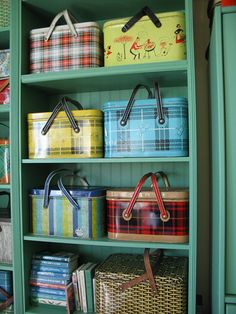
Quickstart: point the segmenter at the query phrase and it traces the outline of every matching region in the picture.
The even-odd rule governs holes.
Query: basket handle
[[[162,199],[160,191],[158,187],[156,176],[154,173],[150,172],[150,173],[145,174],[140,180],[137,185],[132,196],[127,208],[123,211],[122,215],[123,219],[127,221],[131,220],[132,216],[132,213],[131,213],[139,194],[141,190],[143,185],[148,178],[151,177],[152,182],[152,186],[154,190],[156,198],[160,212],[160,219],[164,222],[165,222],[169,221],[170,217],[170,213],[166,210]]]
[[[157,180],[159,176],[162,180],[162,181],[164,184],[166,190],[169,190],[170,186],[168,178],[166,174],[162,171],[157,171],[159,172],[154,173],[157,178]]]
[[[46,135],[50,128],[54,120],[58,114],[61,109],[65,109],[64,110],[69,120],[74,131],[74,132],[78,133],[81,131],[80,130],[71,112],[68,107],[68,102],[69,102],[76,106],[78,110],[82,110],[83,108],[79,102],[72,99],[68,97],[63,97],[59,102],[54,108],[51,115],[48,119],[46,123],[42,129],[41,132],[42,135]]]
[[[71,19],[72,17],[76,22],[76,20],[72,14],[67,10],[63,10],[65,11],[60,12],[56,15],[51,23],[51,24],[45,37],[45,41],[48,41],[50,38],[54,30],[59,19],[63,16],[69,28],[69,29],[74,37],[78,37],[78,35],[76,31],[75,27],[72,22]]]
[[[153,95],[149,87],[145,85],[141,84],[137,84],[133,90],[127,105],[122,117],[120,121],[120,125],[123,126],[125,126],[127,123],[133,105],[135,100],[135,96],[138,91],[141,87],[143,87],[147,90],[148,94],[148,98],[152,98],[153,96]]]
[[[0,294],[2,294],[5,298],[6,296],[7,300],[3,302],[0,303],[0,309],[1,311],[5,309],[10,305],[13,303],[13,296],[12,296],[2,288],[0,286]]]
[[[150,8],[147,6],[146,6],[143,8],[128,21],[122,28],[122,32],[126,32],[139,20],[145,15],[149,16],[149,17],[154,24],[157,28],[161,27],[161,25],[162,25],[160,21]]]
[[[49,194],[50,184],[53,177],[60,174],[61,173],[66,172],[71,174],[72,172],[71,170],[67,169],[58,169],[53,171],[47,176],[47,177],[45,181],[44,187],[43,204],[43,208],[48,208],[49,204]]]
[[[158,250],[154,251],[152,255],[155,255],[156,259],[156,261],[152,269],[150,261],[150,249],[146,248],[145,247],[144,254],[144,263],[146,271],[144,274],[129,281],[121,285],[120,288],[123,292],[127,289],[132,287],[143,281],[148,280],[150,284],[153,295],[154,294],[158,293],[158,289],[155,282],[154,275],[157,271],[159,262],[162,257],[163,253],[161,249],[156,249]]]
[[[58,186],[61,191],[71,204],[71,205],[79,210],[80,208],[80,207],[76,201],[73,198],[70,193],[65,187],[62,181],[63,178],[69,176],[75,177],[79,178],[82,183],[83,186],[89,186],[89,185],[86,179],[76,174],[68,174],[64,176],[61,176],[58,181]]]

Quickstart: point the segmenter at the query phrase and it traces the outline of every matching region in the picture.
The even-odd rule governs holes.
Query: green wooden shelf
[[[11,188],[11,184],[0,184],[0,190],[10,190]]]
[[[67,163],[86,164],[101,163],[99,164],[116,163],[147,163],[154,162],[163,163],[167,162],[168,163],[174,163],[172,162],[178,163],[182,162],[185,163],[189,162],[189,157],[170,157],[166,158],[162,157],[164,158],[83,158],[59,158],[53,159],[55,158],[47,159],[23,159],[22,162],[24,164],[54,164]]]
[[[10,34],[10,28],[8,27],[0,27],[0,47],[1,49],[5,49],[9,48]]]
[[[7,270],[12,271],[13,269],[13,265],[12,264],[2,263],[0,261],[0,270]]]
[[[9,120],[10,106],[9,104],[3,104],[5,105],[0,104],[0,120]]]
[[[188,243],[182,244],[164,243],[160,243],[156,242],[155,243],[145,242],[123,241],[109,240],[111,239],[104,238],[96,240],[89,240],[72,238],[45,236],[40,236],[29,234],[24,236],[24,240],[27,241],[43,242],[52,243],[57,243],[83,245],[97,246],[120,247],[125,247],[148,248],[153,248],[170,249],[187,250],[189,249],[189,245]]]
[[[73,92],[83,92],[128,89],[132,88],[138,84],[152,84],[154,80],[158,81],[161,86],[182,86],[186,85],[187,79],[187,61],[181,61],[159,62],[146,64],[106,67],[83,69],[46,73],[30,74],[22,75],[21,79],[23,84],[36,87],[45,90],[43,91],[64,92],[70,93]]]
[[[67,312],[66,308],[57,306],[41,305],[33,305],[26,309],[25,313],[28,314],[39,314],[43,313],[50,314],[54,314],[67,313]],[[81,312],[75,311],[74,314],[81,314],[84,312]],[[91,313],[90,311],[90,314],[94,314],[96,313]]]

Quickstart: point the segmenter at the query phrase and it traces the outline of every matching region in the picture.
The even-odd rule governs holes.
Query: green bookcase
[[[235,187],[236,182],[235,151],[235,102],[236,94],[235,90],[236,70],[235,52],[236,46],[236,40],[231,31],[236,28],[236,6],[233,7],[215,8],[210,47],[211,116],[212,134],[212,242],[212,312],[217,314],[228,313],[235,313],[236,309],[236,274],[235,270],[236,256],[235,238],[236,234]]]
[[[14,72],[14,86],[13,95],[14,99],[19,105],[11,112],[13,124],[12,129],[14,136],[14,151],[16,158],[13,166],[18,169],[15,180],[16,190],[13,202],[18,203],[15,208],[18,225],[14,225],[14,233],[18,238],[20,251],[22,255],[18,254],[19,270],[17,274],[19,281],[22,285],[22,290],[17,291],[16,297],[23,301],[18,303],[21,308],[17,313],[65,313],[65,309],[46,306],[31,306],[29,298],[29,279],[32,254],[42,249],[65,249],[80,253],[81,262],[99,262],[105,259],[110,254],[120,252],[134,252],[143,253],[144,247],[155,248],[161,248],[170,254],[189,256],[188,273],[188,312],[194,314],[196,310],[196,280],[197,180],[196,116],[195,80],[192,13],[192,1],[186,0],[145,0],[130,0],[125,3],[121,0],[105,0],[101,1],[89,0],[50,0],[28,0],[16,1],[12,0],[14,24],[12,38],[14,61],[12,68]],[[172,244],[118,241],[109,240],[105,237],[97,240],[83,240],[44,236],[36,236],[31,233],[29,201],[28,196],[30,188],[42,185],[48,173],[56,168],[78,169],[82,175],[86,177],[91,185],[118,186],[135,186],[139,178],[146,172],[162,170],[168,174],[171,185],[180,187],[189,186],[190,194],[190,220],[189,225],[190,233],[189,242],[185,244]],[[104,158],[94,159],[40,159],[36,160],[28,159],[27,114],[33,112],[50,111],[60,97],[66,95],[79,100],[85,108],[96,108],[101,109],[102,104],[108,100],[128,99],[130,92],[137,83],[143,83],[152,86],[153,79],[159,82],[164,97],[184,96],[188,98],[189,120],[189,156],[177,158],[118,158],[108,159]],[[130,16],[146,5],[150,6],[155,12],[162,12],[184,10],[186,15],[187,59],[183,61],[156,63],[115,67],[73,70],[53,73],[29,74],[29,33],[31,29],[48,26],[55,15],[66,7],[77,16],[80,22],[91,21],[96,21],[102,26],[106,20]]]

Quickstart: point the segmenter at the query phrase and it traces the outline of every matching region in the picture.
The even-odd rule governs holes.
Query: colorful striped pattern
[[[163,107],[165,122],[163,125],[158,123],[158,116],[156,102],[154,99],[140,100],[135,101],[126,126],[121,126],[120,121],[127,105],[127,101],[110,102],[103,105],[104,113],[105,157],[158,157],[181,156],[188,156],[188,116],[187,99],[180,97],[176,98],[169,98],[163,99]]]
[[[103,236],[104,232],[105,199],[105,195],[101,197],[86,198],[86,197],[77,198],[73,197],[80,207],[80,210],[74,208],[65,197],[50,197],[49,206],[48,208],[43,208],[43,196],[30,195],[31,203],[32,227],[32,233],[40,235],[49,235],[67,237],[72,237],[88,239],[92,239]]]
[[[71,126],[65,113],[64,112],[60,112],[53,122],[47,134],[42,136],[41,131],[49,117],[47,112],[44,117],[42,112],[39,119],[36,114],[28,114],[28,129],[29,151],[29,158],[77,158],[75,157],[84,158],[96,158],[103,157],[103,113],[99,110],[74,110],[72,113],[80,129],[80,133],[75,133]],[[91,111],[92,113],[89,117],[88,114]],[[86,116],[82,115],[86,112]]]
[[[124,220],[122,216],[123,211],[128,207],[129,201],[124,201],[108,199],[107,201],[108,223],[108,233],[117,234],[117,238],[119,238],[119,234],[125,233],[124,234],[137,235],[154,235],[171,236],[184,236],[188,235],[189,229],[189,204],[187,200],[173,201],[164,201],[164,205],[170,214],[170,218],[168,222],[163,222],[160,218],[160,212],[156,201],[137,201],[132,210],[132,218],[128,221]]]
[[[101,32],[99,28],[94,26],[82,27],[81,28],[79,23],[74,25],[77,31],[78,37],[74,37],[66,26],[58,32],[56,27],[48,41],[45,41],[45,31],[41,31],[35,32],[36,30],[31,31],[30,36],[30,72],[35,73],[66,70],[71,69],[94,67],[98,67],[103,65],[103,50],[101,36]]]

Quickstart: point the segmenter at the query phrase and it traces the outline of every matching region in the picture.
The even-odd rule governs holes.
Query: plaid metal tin
[[[35,73],[66,70],[71,69],[94,67],[98,67],[103,65],[103,58],[102,35],[97,23],[78,23],[74,25],[78,36],[74,37],[71,33],[67,25],[57,26],[53,32],[49,40],[45,42],[45,36],[49,28],[36,29],[30,32],[30,72]]]
[[[189,209],[188,190],[170,190],[161,193],[165,208],[170,214],[170,218],[168,222],[163,222],[160,217],[160,211],[153,191],[143,192],[142,193],[137,200],[132,210],[132,216],[131,220],[127,221],[122,217],[122,213],[127,208],[133,193],[129,190],[124,189],[120,190],[107,190],[107,215],[108,237],[113,239],[126,240],[144,240],[152,242],[188,242],[189,224]],[[126,197],[121,196],[124,193]]]
[[[12,261],[12,229],[11,220],[7,218],[0,218],[0,262],[9,263],[13,262]]]
[[[10,155],[9,140],[7,139],[0,139],[0,184],[9,184],[10,182]]]
[[[182,97],[174,98],[162,98],[165,121],[164,125],[158,122],[157,114],[156,99],[135,100],[126,126],[121,126],[120,121],[127,105],[128,101],[106,102],[103,107],[104,113],[105,151],[105,157],[159,157],[182,156],[188,156],[188,113],[187,100]]]
[[[104,235],[105,222],[104,224],[105,216],[105,209],[106,205],[105,190],[98,187],[90,187],[86,188],[78,187],[69,188],[69,191],[73,198],[78,204],[80,209],[73,207],[60,190],[53,189],[50,191],[49,204],[48,208],[43,208],[43,199],[44,189],[32,189],[30,196],[30,204],[32,228],[32,233],[40,235],[47,235],[82,238],[93,239]]]
[[[50,112],[28,114],[28,131],[29,153],[29,158],[90,158],[103,157],[103,113],[99,110],[72,110],[72,114],[80,129],[79,133],[74,132],[68,119],[65,112],[59,112],[52,124],[49,131],[46,135],[42,135],[41,131],[51,114]]]
[[[12,272],[10,271],[6,271],[0,270],[0,287],[10,294],[11,296],[13,293],[12,274]],[[8,299],[0,294],[0,303],[1,301],[5,301]]]

